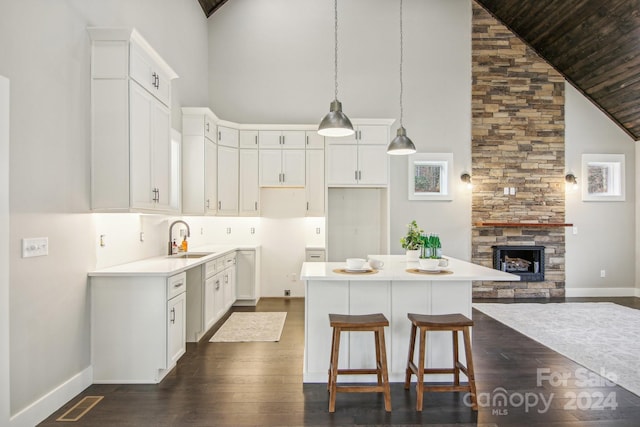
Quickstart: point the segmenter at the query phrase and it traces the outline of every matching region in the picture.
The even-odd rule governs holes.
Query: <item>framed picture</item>
[[[408,156],[409,167],[408,170],[408,196],[409,200],[452,200],[452,183],[453,153],[417,153]]]
[[[582,154],[582,173],[584,181],[582,185],[582,201],[625,201],[625,158],[624,154]]]

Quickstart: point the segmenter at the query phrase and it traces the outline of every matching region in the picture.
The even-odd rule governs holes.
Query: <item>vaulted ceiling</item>
[[[640,140],[640,0],[475,0],[537,52],[579,90],[591,100],[635,140]],[[204,12],[209,17],[228,0],[199,0]]]

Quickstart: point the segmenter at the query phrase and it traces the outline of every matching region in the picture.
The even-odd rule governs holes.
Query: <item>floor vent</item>
[[[99,402],[105,397],[103,396],[86,396],[77,403],[60,417],[55,420],[61,422],[73,422],[77,421],[81,418],[87,413]]]

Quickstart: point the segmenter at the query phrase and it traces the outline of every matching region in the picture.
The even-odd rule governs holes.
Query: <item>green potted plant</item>
[[[415,220],[413,220],[408,226],[407,234],[401,238],[400,242],[402,246],[406,251],[407,261],[415,261],[417,262],[420,255],[421,249],[423,243],[422,241],[421,234],[423,230],[419,228]]]

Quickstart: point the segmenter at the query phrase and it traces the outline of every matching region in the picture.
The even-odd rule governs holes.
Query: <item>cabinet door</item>
[[[276,186],[280,186],[282,182],[281,150],[269,149],[267,150],[259,150],[259,185],[263,187]]]
[[[357,183],[356,176],[358,162],[356,145],[330,145],[327,146],[327,185],[352,185]]]
[[[258,149],[258,131],[247,130],[243,130],[239,132],[239,144],[240,148],[249,148]]]
[[[306,150],[306,203],[306,211],[307,216],[323,216],[325,213],[325,189],[324,150]]]
[[[282,131],[282,148],[305,148],[306,142],[306,136],[305,131]]]
[[[236,295],[237,299],[252,300],[256,298],[255,285],[255,260],[256,254],[254,250],[243,250],[237,252],[236,277]]]
[[[205,148],[204,152],[205,160],[204,165],[205,169],[204,174],[204,209],[206,214],[215,214],[217,210],[217,147],[215,143],[209,139],[205,139],[204,142]]]
[[[283,185],[288,186],[296,186],[305,187],[305,150],[282,150],[282,171],[283,175],[282,180]]]
[[[240,188],[239,193],[240,200],[239,215],[257,215],[259,211],[259,165],[258,150],[252,149],[240,149],[240,171],[239,184]]]
[[[259,133],[259,146],[262,150],[262,148],[282,148],[282,131],[261,130]]]
[[[205,208],[203,204],[205,195],[206,148],[204,146],[202,136],[192,136],[188,135],[183,137],[182,142],[182,160],[183,164],[182,171],[182,213],[200,215],[205,212]]]
[[[218,126],[218,144],[230,147],[238,147],[239,143],[239,134],[238,130],[222,126]]]
[[[216,319],[216,310],[214,302],[216,289],[216,280],[220,280],[214,275],[205,281],[204,290],[203,310],[204,316],[204,328],[203,332],[206,333],[209,329],[215,323]]]
[[[319,134],[315,131],[305,131],[306,145],[306,149],[324,149],[324,141],[325,143],[324,136]]]
[[[235,275],[234,272],[235,268],[228,268],[223,271],[223,283],[224,291],[223,291],[225,311],[231,307],[235,301],[236,297]]]
[[[237,215],[238,211],[238,157],[238,149],[219,145],[218,150],[218,214],[225,215]]]
[[[130,163],[130,198],[131,206],[135,208],[153,209],[155,202],[155,189],[152,183],[152,166],[151,161],[152,139],[152,127],[153,97],[135,82],[130,82]]]
[[[214,122],[212,117],[205,115],[204,120],[204,136],[210,140],[214,142],[216,142],[216,126]]]
[[[152,186],[157,189],[155,209],[164,210],[169,210],[171,206],[171,141],[170,112],[166,106],[158,102],[152,102],[152,141],[151,152],[152,160]]]
[[[376,125],[358,125],[357,128],[357,133],[358,143],[363,144],[384,145],[388,145],[389,141],[388,130],[388,126]]]
[[[186,295],[183,293],[168,301],[168,313],[167,336],[167,366],[171,366],[177,362],[186,350]]]
[[[358,146],[358,159],[359,171],[358,176],[359,180],[359,184],[372,185],[388,185],[388,156],[386,152],[386,146],[382,145],[366,145],[362,144]]]
[[[224,297],[223,274],[222,272],[214,276],[214,285],[213,292],[214,290],[213,302],[215,317],[215,321],[219,320],[223,316],[226,311]]]
[[[170,79],[168,75],[158,67],[156,62],[149,55],[146,51],[135,43],[131,43],[130,52],[130,62],[131,60],[130,73],[131,77],[135,80],[151,94],[165,105],[170,105]]]

